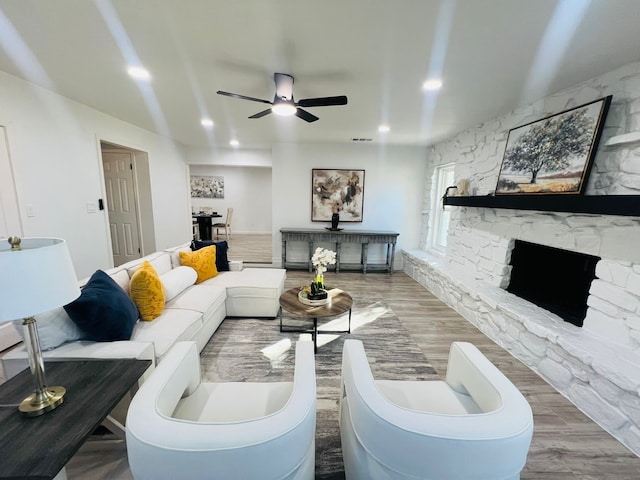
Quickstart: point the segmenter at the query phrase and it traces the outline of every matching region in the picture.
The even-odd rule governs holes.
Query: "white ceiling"
[[[456,1],[414,0],[95,0],[0,0],[0,69],[50,89],[110,115],[192,146],[226,146],[233,136],[245,147],[264,147],[276,142],[351,142],[354,137],[405,144],[430,144],[527,103],[640,58],[640,0],[460,0]],[[295,117],[246,118],[264,109],[263,104],[215,95],[218,89],[272,101],[274,71],[295,75],[294,98],[348,95],[347,106],[308,108],[321,119],[311,125]],[[126,74],[126,64],[139,63],[151,71],[152,82],[140,85]],[[440,76],[445,84],[437,94],[426,94],[420,87],[428,76]],[[208,132],[199,123],[203,115],[214,119],[215,127]],[[376,130],[381,123],[389,124],[392,131],[383,135]]]

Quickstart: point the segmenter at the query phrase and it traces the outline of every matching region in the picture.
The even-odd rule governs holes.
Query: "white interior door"
[[[102,155],[104,172],[107,210],[109,219],[109,224],[113,253],[114,267],[141,257],[140,239],[138,219],[138,211],[133,170],[134,153],[126,152],[115,152],[103,150]]]

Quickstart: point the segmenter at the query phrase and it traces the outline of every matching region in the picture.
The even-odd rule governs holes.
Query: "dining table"
[[[212,240],[212,219],[217,218],[222,218],[222,216],[216,212],[210,214],[202,213],[193,214],[192,218],[196,220],[198,225],[200,240]]]

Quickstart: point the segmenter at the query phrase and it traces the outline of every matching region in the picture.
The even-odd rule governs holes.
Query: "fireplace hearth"
[[[511,254],[511,276],[507,291],[558,315],[566,321],[581,328],[587,311],[587,300],[591,283],[595,277],[595,270],[599,257],[584,254],[523,241],[515,239],[515,244]]]

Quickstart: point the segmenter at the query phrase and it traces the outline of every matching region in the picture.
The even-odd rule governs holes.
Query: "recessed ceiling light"
[[[442,86],[442,81],[438,79],[431,79],[426,81],[425,81],[422,86],[423,90],[432,91],[440,89]]]
[[[128,67],[127,71],[130,76],[136,79],[141,80],[149,80],[151,77],[149,71],[142,67],[130,66],[132,67]]]
[[[239,141],[237,139],[233,139],[228,143],[233,147],[238,147],[239,145]]]
[[[378,128],[378,132],[382,133],[386,133],[390,131],[390,126],[388,125],[380,125]]]
[[[214,126],[214,121],[208,118],[202,118],[201,120],[201,124],[204,128],[205,127],[209,128]]]

